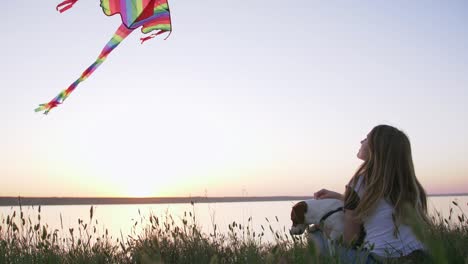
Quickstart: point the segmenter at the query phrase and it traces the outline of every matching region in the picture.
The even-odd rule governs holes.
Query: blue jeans
[[[314,243],[318,250],[320,255],[327,256],[337,257],[340,263],[355,264],[376,264],[378,263],[369,251],[347,248],[337,244],[335,244],[326,238],[323,233],[319,230],[313,232],[308,234],[309,243]]]

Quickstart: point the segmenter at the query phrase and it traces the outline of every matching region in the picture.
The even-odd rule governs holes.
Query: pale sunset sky
[[[321,187],[341,191],[361,162],[356,157],[360,142],[375,125],[388,124],[403,129],[411,140],[417,176],[429,193],[456,193],[468,191],[468,1],[320,1],[302,0],[292,1],[264,0],[240,1],[206,0],[198,1],[170,0],[173,32],[167,40],[159,36],[141,45],[139,39],[143,34],[136,29],[85,82],[81,83],[64,104],[52,110],[47,116],[33,111],[39,103],[47,102],[72,83],[93,62],[120,24],[119,16],[108,17],[104,15],[97,0],[79,0],[72,9],[60,15],[54,8],[61,0],[32,1],[17,0],[0,2],[4,22],[1,28],[0,57],[0,95],[3,109],[0,113],[0,196],[238,196],[311,195]]]

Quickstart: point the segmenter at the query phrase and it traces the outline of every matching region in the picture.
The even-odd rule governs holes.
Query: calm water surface
[[[227,233],[229,224],[235,222],[244,226],[249,225],[251,229],[258,233],[262,231],[261,225],[265,228],[265,240],[270,241],[273,237],[269,229],[269,225],[276,231],[287,233],[290,226],[290,209],[298,201],[276,201],[274,202],[246,202],[224,203],[201,203],[193,205],[189,204],[148,204],[126,205],[99,205],[93,206],[94,214],[91,226],[96,226],[98,234],[104,234],[107,228],[113,238],[127,237],[133,233],[140,233],[142,226],[149,224],[148,216],[153,215],[164,221],[167,216],[171,215],[176,224],[180,225],[181,221],[185,214],[191,213],[195,215],[196,221],[206,234],[214,232],[212,231],[215,223],[219,232]],[[78,219],[82,219],[85,223],[89,223],[91,205],[68,206],[42,206],[40,215],[41,223],[46,223],[50,229],[58,229],[63,233],[68,234],[68,228],[78,229]],[[448,217],[451,207],[455,218],[463,212],[468,216],[468,196],[434,196],[429,198],[429,209],[432,215],[438,212],[443,216]],[[33,224],[38,222],[38,206],[21,208],[27,217],[31,218]],[[15,211],[19,212],[19,207],[0,207],[0,218],[4,219]],[[454,201],[460,206],[461,210],[451,202]]]

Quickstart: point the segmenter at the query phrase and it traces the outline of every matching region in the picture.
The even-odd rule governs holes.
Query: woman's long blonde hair
[[[394,207],[393,219],[397,232],[399,223],[405,222],[405,208],[411,208],[419,219],[427,221],[427,201],[426,192],[416,177],[412,157],[410,142],[407,136],[401,131],[391,126],[385,125],[380,125],[373,128],[368,137],[368,157],[362,164],[356,172],[351,180],[350,184],[353,188],[357,182],[359,177],[363,177],[364,192],[355,211],[358,218],[365,219],[374,210],[381,199],[384,199]],[[350,195],[345,195],[345,200],[350,199]]]

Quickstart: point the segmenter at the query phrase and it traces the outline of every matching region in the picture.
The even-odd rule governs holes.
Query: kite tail
[[[73,7],[73,5],[79,0],[66,0],[61,3],[57,5],[56,10],[62,13],[69,9]]]
[[[156,33],[154,33],[145,37],[141,37],[140,40],[141,40],[141,44],[142,44],[146,41],[151,39],[157,36],[166,32],[168,31],[165,30],[160,30]],[[170,30],[168,36],[163,40],[165,40],[170,36],[171,32]]]
[[[44,114],[48,114],[49,111],[56,107],[60,104],[64,102],[67,97],[74,91],[78,84],[85,80],[102,64],[107,57],[109,53],[119,45],[133,30],[128,28],[122,23],[111,39],[106,45],[101,52],[99,56],[94,63],[85,70],[78,79],[74,82],[66,89],[62,91],[53,99],[49,102],[45,104],[41,104],[34,110],[37,112],[44,111]]]

